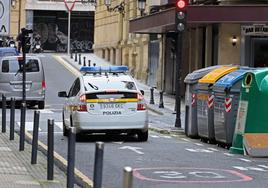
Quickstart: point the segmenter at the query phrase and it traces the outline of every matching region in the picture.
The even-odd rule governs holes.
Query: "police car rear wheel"
[[[137,133],[138,137],[138,140],[144,142],[148,140],[148,130],[145,132],[143,132],[141,131]]]

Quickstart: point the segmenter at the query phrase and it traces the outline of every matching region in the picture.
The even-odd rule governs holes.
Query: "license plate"
[[[23,87],[23,85],[14,85],[14,88],[17,89],[22,89]],[[26,84],[26,89],[27,89],[31,86],[29,84]]]
[[[100,106],[101,109],[123,109],[124,105],[123,107],[123,103],[101,103]]]

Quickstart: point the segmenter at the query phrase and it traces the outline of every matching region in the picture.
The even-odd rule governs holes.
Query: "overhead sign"
[[[71,12],[73,10],[76,0],[64,0],[65,5],[69,12]]]
[[[10,33],[10,0],[0,0],[0,36],[8,36]]]
[[[245,35],[268,35],[268,25],[260,24],[256,25],[246,26],[242,26],[242,34]]]

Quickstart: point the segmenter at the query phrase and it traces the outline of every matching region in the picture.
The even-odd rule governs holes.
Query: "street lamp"
[[[11,0],[11,5],[14,9],[16,6],[16,1],[18,0]]]
[[[144,14],[146,4],[146,0],[138,0],[138,8],[140,11],[141,16],[145,15]]]
[[[107,11],[112,12],[118,12],[123,15],[124,15],[125,11],[125,3],[123,0],[121,3],[114,7],[111,7],[111,0],[105,0],[104,3],[107,8]]]

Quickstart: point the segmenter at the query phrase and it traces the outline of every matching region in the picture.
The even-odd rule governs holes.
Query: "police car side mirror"
[[[144,95],[144,90],[140,90],[141,94]]]
[[[58,92],[58,97],[67,97],[67,95],[66,91],[62,91]]]

